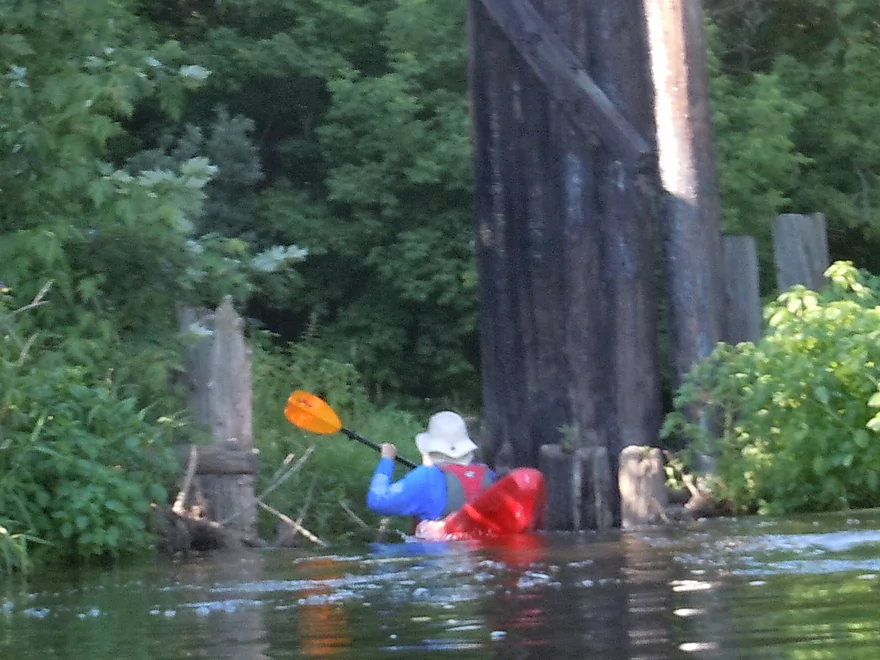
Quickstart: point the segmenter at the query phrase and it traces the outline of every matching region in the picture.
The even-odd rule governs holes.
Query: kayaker
[[[495,474],[487,465],[474,462],[477,446],[469,437],[465,421],[461,416],[451,411],[442,411],[433,415],[430,419],[427,431],[416,436],[415,442],[422,456],[422,464],[392,484],[392,476],[397,449],[393,443],[381,444],[381,457],[371,481],[367,496],[367,505],[373,511],[382,515],[413,516],[418,524],[427,521],[438,521],[472,500],[495,480]],[[431,526],[422,524],[425,534],[415,533],[424,537]],[[434,529],[430,535],[436,536]]]

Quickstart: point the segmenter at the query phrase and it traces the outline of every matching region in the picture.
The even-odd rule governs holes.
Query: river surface
[[[95,660],[187,658],[254,660],[289,658],[418,659],[701,658],[880,658],[880,511],[779,519],[716,519],[673,528],[603,534],[550,533],[521,538],[515,543],[388,544],[324,552],[304,550],[261,550],[234,556],[196,558],[183,562],[160,561],[135,567],[49,574],[0,582],[0,657],[4,660]]]

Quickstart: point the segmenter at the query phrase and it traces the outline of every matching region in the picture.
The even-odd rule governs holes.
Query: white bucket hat
[[[420,452],[424,454],[437,453],[442,454],[454,459],[460,459],[476,450],[477,446],[469,437],[465,420],[459,415],[450,411],[442,411],[433,415],[430,419],[427,432],[416,435],[416,444]]]

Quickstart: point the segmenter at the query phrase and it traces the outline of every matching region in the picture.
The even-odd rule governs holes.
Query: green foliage
[[[880,279],[855,269],[850,263],[836,262],[826,271],[833,284],[820,294],[796,286],[765,308],[770,330],[757,344],[719,345],[709,357],[694,367],[675,399],[675,411],[666,418],[663,436],[681,435],[692,441],[692,448],[711,457],[719,497],[730,500],[738,509],[768,512],[817,511],[876,506],[880,498],[880,413],[880,380],[875,376],[880,359]]]
[[[202,211],[204,187],[212,176],[212,166],[203,158],[191,158],[175,169],[147,169],[128,173],[112,164],[109,144],[124,134],[123,122],[147,99],[174,117],[184,90],[199,85],[206,71],[182,62],[183,53],[175,43],[159,44],[123,3],[93,0],[77,4],[75,12],[61,2],[23,3],[5,9],[0,43],[0,69],[12,71],[0,99],[0,144],[9,156],[0,167],[0,227],[5,235],[0,243],[0,275],[21,301],[29,299],[46,279],[54,282],[55,302],[33,314],[33,323],[49,329],[60,340],[86,338],[106,343],[117,339],[120,332],[140,331],[143,337],[155,337],[175,324],[174,303],[184,297],[183,275],[193,259],[190,248],[193,221]]]
[[[48,544],[53,557],[77,561],[142,551],[153,543],[146,526],[151,503],[164,503],[168,496],[164,488],[178,468],[170,443],[171,419],[152,424],[133,396],[124,396],[108,374],[98,375],[85,367],[66,364],[65,356],[44,347],[36,335],[24,336],[18,316],[25,309],[11,310],[6,293],[0,297],[0,509],[5,516],[0,533],[0,559],[7,570],[29,568],[28,541]],[[40,297],[28,309],[44,303]]]
[[[880,112],[875,101],[880,87],[880,76],[875,65],[880,54],[880,6],[870,1],[838,0],[816,4],[822,7],[829,25],[813,27],[825,37],[819,48],[809,54],[788,51],[780,57],[777,67],[790,94],[807,109],[807,114],[799,124],[796,139],[814,164],[807,168],[794,199],[802,207],[811,206],[826,213],[844,228],[848,227],[876,240],[880,235],[879,209],[880,139],[876,129],[880,122]]]
[[[722,222],[724,233],[731,235],[749,235],[756,238],[765,286],[772,280],[772,220],[790,205],[790,191],[797,189],[799,173],[810,160],[796,150],[793,140],[795,123],[807,111],[803,105],[789,97],[777,73],[730,73],[723,68],[720,56],[724,48],[718,26],[711,23],[708,28],[711,83],[712,119],[719,175],[719,188],[722,206]]]
[[[328,276],[345,284],[342,298],[331,302],[335,317],[327,332],[373,385],[425,398],[449,390],[478,401],[476,362],[477,281],[472,243],[473,221],[470,132],[466,96],[466,69],[464,15],[460,2],[399,2],[387,15],[382,37],[390,62],[389,70],[381,75],[353,74],[328,81],[332,101],[318,136],[329,166],[326,182],[331,211],[328,221],[344,239],[323,263],[333,271],[306,271],[326,283]],[[304,227],[302,239],[307,246],[312,237]],[[339,284],[320,287],[332,290]]]
[[[28,374],[17,379],[18,394],[11,403],[6,420],[10,457],[4,471],[8,482],[5,489],[24,511],[38,536],[53,544],[60,555],[71,559],[121,555],[147,549],[153,540],[145,527],[151,502],[166,503],[167,495],[164,485],[177,470],[177,464],[161,428],[145,423],[145,410],[138,410],[134,399],[121,397],[111,383],[89,383],[82,369],[36,364]]]
[[[52,278],[58,299],[35,315],[35,322],[67,341],[86,338],[106,344],[121,337],[162,342],[175,330],[178,303],[215,305],[227,293],[244,302],[254,287],[249,278],[264,278],[304,255],[298,250],[257,255],[240,232],[251,220],[257,196],[244,194],[261,179],[260,164],[248,135],[252,122],[218,110],[207,139],[193,126],[183,126],[181,139],[156,139],[159,145],[133,154],[129,126],[150,108],[153,121],[175,122],[179,118],[184,92],[200,86],[210,77],[210,70],[190,63],[176,41],[161,43],[131,10],[132,4],[90,0],[71,11],[55,1],[5,11],[0,53],[8,88],[0,97],[0,143],[10,155],[0,167],[0,229],[0,275],[21,299],[29,299],[42,282]]]
[[[28,548],[36,544],[43,543],[39,539],[21,531],[14,531],[20,526],[16,521],[9,519],[0,519],[0,575],[18,572],[27,573],[32,569],[32,563]]]
[[[9,156],[0,166],[0,278],[12,289],[6,309],[27,303],[47,279],[53,281],[51,305],[39,305],[4,328],[0,464],[0,510],[9,518],[4,546],[21,549],[31,533],[50,543],[50,554],[71,560],[120,555],[141,550],[152,542],[146,526],[150,502],[164,503],[172,430],[184,440],[189,433],[182,423],[169,421],[182,406],[181,392],[174,385],[181,367],[176,335],[178,303],[218,302],[222,294],[246,292],[250,271],[264,273],[296,254],[268,254],[256,265],[243,241],[200,233],[207,187],[218,169],[197,149],[163,162],[132,159],[126,125],[141,107],[148,106],[158,115],[179,119],[184,91],[201,85],[210,72],[189,62],[176,42],[160,43],[127,3],[92,0],[71,6],[56,2],[4,5],[0,41],[0,70],[5,71],[0,96],[0,144]],[[239,138],[248,126],[221,113],[216,120],[227,130],[213,134],[248,155]],[[244,175],[223,175],[234,183]],[[37,338],[31,346],[22,337]]]
[[[173,268],[178,277],[168,280],[166,287],[154,289],[157,295],[168,295],[171,285],[177,285],[177,293],[191,304],[213,306],[226,295],[231,295],[239,305],[245,304],[259,288],[264,289],[298,281],[291,265],[304,259],[308,251],[293,245],[271,245],[255,255],[256,246],[262,245],[254,225],[258,202],[256,187],[263,177],[256,148],[249,136],[254,123],[241,116],[232,117],[221,108],[205,134],[198,126],[186,124],[178,137],[166,132],[161,136],[156,147],[141,151],[128,158],[127,170],[138,172],[171,172],[190,168],[194,162],[205,163],[210,176],[203,181],[189,183],[188,189],[203,190],[204,204],[192,210],[193,223],[188,223],[177,247],[181,259]],[[168,254],[175,246],[166,246],[164,253]]]
[[[767,232],[755,232],[752,227],[766,226],[781,203],[780,210],[802,213],[824,212],[829,222],[829,241],[832,253],[875,271],[879,265],[875,241],[880,240],[880,200],[878,184],[880,172],[880,112],[875,101],[880,93],[880,72],[875,65],[880,54],[880,5],[872,0],[821,0],[729,3],[722,0],[708,0],[706,7],[717,28],[713,35],[713,52],[717,55],[713,77],[713,110],[716,118],[719,167],[726,221],[735,221],[736,232],[742,227],[762,240]],[[731,112],[740,118],[729,125],[726,116]],[[761,253],[768,255],[769,244],[764,238]]]
[[[417,400],[452,392],[473,402],[479,399],[477,372],[477,284],[472,244],[473,222],[470,135],[467,103],[464,7],[459,0],[437,2],[369,0],[280,0],[270,3],[222,2],[197,18],[146,8],[212,75],[205,86],[189,98],[188,120],[206,132],[219,103],[234,117],[253,124],[247,131],[258,148],[261,180],[240,178],[236,187],[225,181],[222,153],[234,151],[244,165],[242,143],[231,131],[205,152],[221,170],[208,187],[206,229],[246,241],[254,253],[292,244],[306,248],[310,257],[298,267],[251,279],[249,313],[288,341],[316,324],[322,328],[323,351],[357,367],[370,391]],[[134,127],[149,143],[153,124]]]

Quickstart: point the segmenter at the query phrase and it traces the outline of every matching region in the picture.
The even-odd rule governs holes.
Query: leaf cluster
[[[880,378],[877,373],[880,362],[880,280],[846,262],[835,262],[826,273],[832,284],[819,294],[799,286],[784,293],[764,309],[769,328],[758,344],[720,345],[694,368],[675,397],[675,411],[668,415],[663,428],[664,437],[684,437],[691,441],[691,450],[710,456],[718,497],[731,501],[739,510],[768,512],[821,511],[876,506],[880,497],[880,446],[876,435],[880,430]]]
[[[294,268],[249,278],[248,313],[285,340],[296,339],[318,324],[323,350],[357,366],[371,392],[416,400],[450,391],[475,401],[479,396],[476,345],[477,290],[472,238],[472,181],[466,75],[464,8],[458,0],[435,2],[368,0],[281,0],[269,3],[230,2],[200,9],[199,15],[146,9],[164,35],[176,37],[191,58],[213,73],[204,86],[187,98],[187,134],[166,123],[180,140],[196,131],[212,136],[202,148],[219,170],[207,188],[203,229],[244,242],[253,254],[292,244],[307,250],[308,257]],[[161,141],[151,114],[135,115],[129,127],[146,149]],[[252,150],[227,121],[223,134],[215,118],[219,106],[246,129]],[[249,178],[229,173],[260,173]]]

